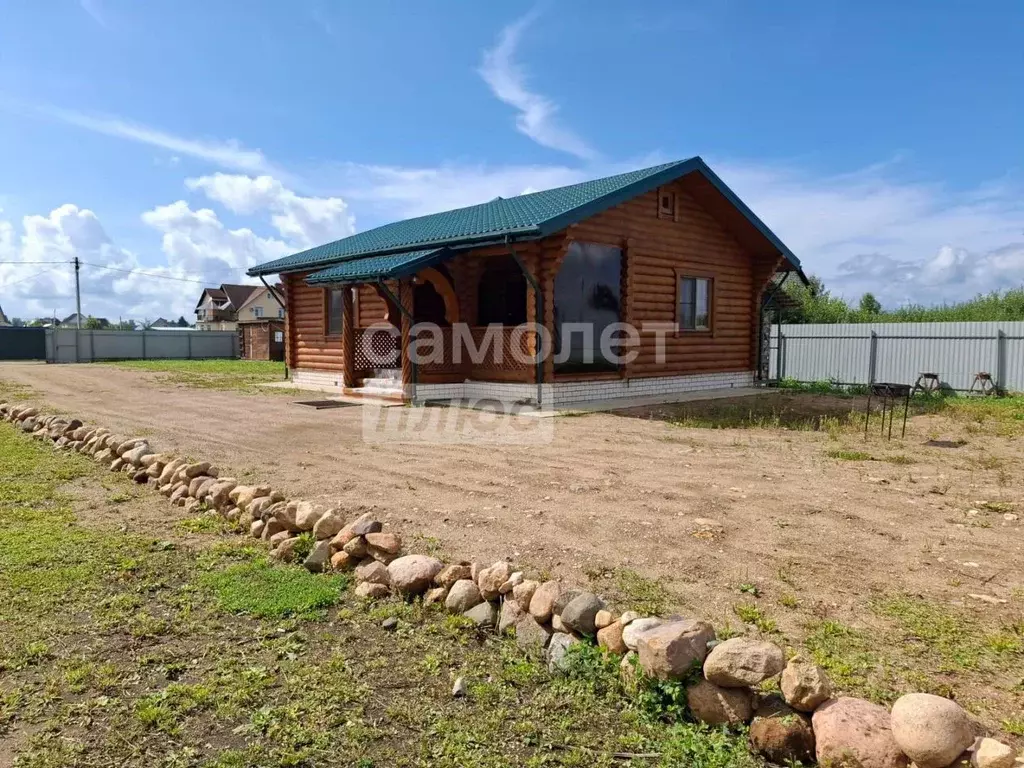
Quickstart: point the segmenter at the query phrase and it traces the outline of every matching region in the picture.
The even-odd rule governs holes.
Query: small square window
[[[676,214],[676,196],[674,192],[662,190],[659,190],[658,196],[659,198],[659,218],[667,218],[674,219]]]

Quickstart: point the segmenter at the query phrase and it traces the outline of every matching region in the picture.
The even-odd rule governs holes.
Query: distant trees
[[[819,276],[810,275],[808,287],[791,278],[782,287],[793,305],[782,310],[782,323],[836,323],[903,322],[976,321],[1024,321],[1024,286],[977,296],[964,302],[931,306],[916,304],[886,310],[872,293],[864,293],[855,309],[840,297],[832,296]]]
[[[859,305],[860,311],[865,314],[870,315],[877,315],[882,311],[882,307],[879,301],[872,293],[868,292],[862,296]]]

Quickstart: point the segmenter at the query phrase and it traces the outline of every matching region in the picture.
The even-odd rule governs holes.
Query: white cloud
[[[894,166],[882,165],[838,176],[817,176],[787,168],[724,163],[717,167],[722,177],[803,261],[805,270],[821,275],[832,291],[854,301],[866,290],[875,293],[887,307],[913,302],[930,304],[963,300],[978,293],[1020,286],[1024,281],[1024,195],[1011,185],[991,183],[956,192],[940,185],[898,180]]]
[[[279,180],[267,175],[255,177],[217,173],[210,176],[189,179],[185,182],[189,189],[201,191],[233,212],[241,214],[251,214],[270,210],[272,224],[283,237],[300,247],[306,248],[339,239],[355,232],[355,218],[349,214],[347,202],[338,197],[304,197],[285,187]]]
[[[68,124],[96,133],[157,147],[181,155],[185,155],[203,160],[219,166],[249,172],[264,172],[272,169],[261,150],[245,148],[236,140],[210,140],[186,138],[174,135],[161,130],[114,116],[91,115],[76,111],[47,106],[35,108],[39,113]]]
[[[152,275],[188,280],[196,277],[183,269],[169,266],[143,266],[135,254],[114,244],[94,212],[71,204],[63,204],[46,215],[30,215],[23,218],[20,237],[15,236],[15,227],[8,221],[0,221],[0,259],[15,263],[0,264],[0,285],[3,291],[5,310],[9,317],[35,318],[52,316],[65,317],[75,311],[74,270],[70,261],[77,256],[83,263],[80,274],[83,312],[116,320],[120,315],[139,318],[188,314],[192,308],[199,286],[181,282],[172,283]],[[127,274],[142,269],[151,274]],[[45,265],[24,262],[59,262]],[[95,265],[102,265],[114,269],[103,269]]]
[[[559,165],[497,166],[475,165],[447,165],[436,167],[407,167],[346,164],[334,169],[335,183],[339,185],[345,198],[373,209],[384,221],[411,217],[483,203],[500,196],[509,197],[540,189],[548,189],[578,182],[593,176],[591,172]]]
[[[519,111],[516,117],[516,126],[518,130],[542,146],[565,152],[585,160],[597,158],[597,152],[585,141],[570,130],[560,125],[557,119],[558,105],[548,98],[532,91],[527,87],[525,74],[521,66],[516,63],[515,56],[523,32],[536,19],[537,13],[533,12],[509,25],[502,30],[494,47],[485,51],[479,73],[496,97]]]
[[[191,274],[210,275],[231,271],[238,275],[254,264],[288,255],[295,249],[280,240],[260,237],[249,228],[228,229],[219,219],[214,211],[206,208],[194,210],[183,200],[167,205],[159,206],[142,214],[142,221],[162,233],[161,247],[170,268]]]

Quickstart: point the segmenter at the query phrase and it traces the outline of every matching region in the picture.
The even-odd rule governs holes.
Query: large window
[[[526,322],[527,314],[527,290],[526,281],[521,269],[511,256],[496,256],[488,258],[478,283],[477,312],[476,324],[482,326],[494,323],[515,326]]]
[[[677,322],[680,331],[707,331],[711,329],[712,295],[712,288],[713,282],[711,278],[695,277],[684,277],[679,277]]]
[[[569,247],[554,284],[554,318],[556,359],[565,361],[556,363],[555,370],[562,373],[617,369],[617,362],[604,358],[601,348],[601,335],[608,326],[620,321],[621,282],[622,257],[620,248],[597,244],[574,242]]]
[[[345,289],[340,288],[326,289],[325,305],[326,323],[326,333],[329,335],[341,335],[342,329],[345,296],[344,298]]]

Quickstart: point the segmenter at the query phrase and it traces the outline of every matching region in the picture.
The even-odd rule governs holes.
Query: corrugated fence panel
[[[162,359],[237,358],[240,351],[237,332],[189,331],[97,331],[70,329],[47,330],[47,359],[52,362],[67,363],[105,360]]]
[[[988,372],[1001,387],[1010,391],[1024,391],[1024,322],[945,322],[941,323],[895,323],[774,326],[772,332],[770,375],[774,380],[780,377],[809,382],[826,380],[846,384],[878,382],[914,383],[921,372],[938,373],[943,387],[968,391],[977,372]]]

